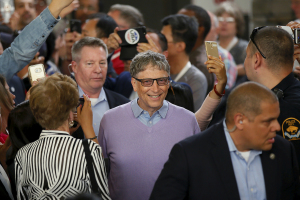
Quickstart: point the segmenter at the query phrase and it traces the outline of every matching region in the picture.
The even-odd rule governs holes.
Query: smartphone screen
[[[209,55],[214,57],[219,58],[218,47],[218,46],[217,42],[211,41],[205,41],[205,44],[207,56]]]
[[[43,64],[36,64],[38,65],[33,65],[29,66],[28,71],[28,75],[31,83],[31,85],[33,81],[38,81],[36,80],[41,79],[45,77],[46,76],[44,66]]]
[[[14,5],[14,1],[12,0],[0,0],[0,10],[3,20],[4,23],[9,23],[9,21],[15,9]]]

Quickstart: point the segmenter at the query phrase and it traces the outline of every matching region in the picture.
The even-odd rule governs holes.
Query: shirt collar
[[[133,113],[135,117],[136,118],[137,118],[141,115],[144,110],[139,106],[137,102],[138,100],[138,98],[134,99],[131,103],[131,106]],[[164,100],[163,103],[162,107],[157,111],[156,112],[163,118],[165,118],[167,114],[168,109],[168,105],[167,101]]]
[[[107,98],[103,87],[102,86],[101,91],[98,98],[96,102],[96,104],[103,101],[107,101]],[[84,92],[83,91],[79,85],[78,86],[79,96],[82,97],[83,97]]]
[[[54,130],[42,130],[42,131],[39,138],[47,137],[52,136],[71,136],[68,132],[64,131]]]
[[[288,76],[287,76],[279,83],[273,88],[272,87],[272,91],[277,88],[283,91],[288,87],[292,85],[293,85],[293,83],[296,79],[295,80],[294,75],[292,71]]]
[[[225,135],[229,149],[230,152],[233,152],[238,151],[228,131],[227,126],[225,121],[227,120],[225,119],[224,118],[223,124]],[[250,150],[250,153],[253,152],[255,153],[252,155],[257,155],[262,153],[261,149],[260,151],[258,150]]]

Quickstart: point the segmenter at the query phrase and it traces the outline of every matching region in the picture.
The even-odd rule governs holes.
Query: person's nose
[[[100,64],[96,64],[95,72],[97,73],[101,73],[102,69],[101,70]]]
[[[275,123],[274,126],[274,131],[280,131],[281,129],[280,125],[277,119],[274,123]]]
[[[159,90],[159,86],[157,82],[157,80],[154,80],[152,87],[152,91],[154,92],[158,92]]]

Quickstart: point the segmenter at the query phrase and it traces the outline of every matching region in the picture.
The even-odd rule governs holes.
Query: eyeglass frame
[[[231,23],[236,22],[235,18],[233,17],[217,17],[218,21],[221,22]],[[233,19],[231,20],[226,20],[228,19]]]
[[[143,79],[139,79],[135,77],[133,77],[134,79],[140,82],[143,87],[149,87],[153,86],[155,79],[157,83],[157,85],[162,86],[168,85],[168,84],[172,82],[172,79],[171,81],[169,76],[167,77],[162,77],[154,79],[148,78]],[[158,80],[158,79],[162,79],[160,78],[168,78],[168,80],[167,84],[163,85],[159,85]],[[152,80],[152,84],[149,86],[144,86],[142,82],[144,80]]]
[[[250,36],[250,39],[257,49],[264,59],[266,59],[266,57],[261,51],[258,47],[255,41],[254,42],[254,38],[258,31],[263,28],[267,26],[260,26],[262,27],[258,27],[254,28]]]

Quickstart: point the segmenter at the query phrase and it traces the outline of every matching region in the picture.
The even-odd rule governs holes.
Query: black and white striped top
[[[73,138],[69,133],[61,131],[43,130],[38,140],[25,146],[19,150],[16,156],[15,161],[16,182],[17,194],[17,199],[64,199],[67,197],[71,197],[81,193],[91,193],[91,183],[87,169],[87,165],[84,152],[84,148],[81,140]],[[93,160],[94,171],[98,185],[103,194],[102,199],[110,199],[107,184],[107,179],[104,161],[102,155],[102,151],[100,146],[94,142],[89,140],[89,146]]]

